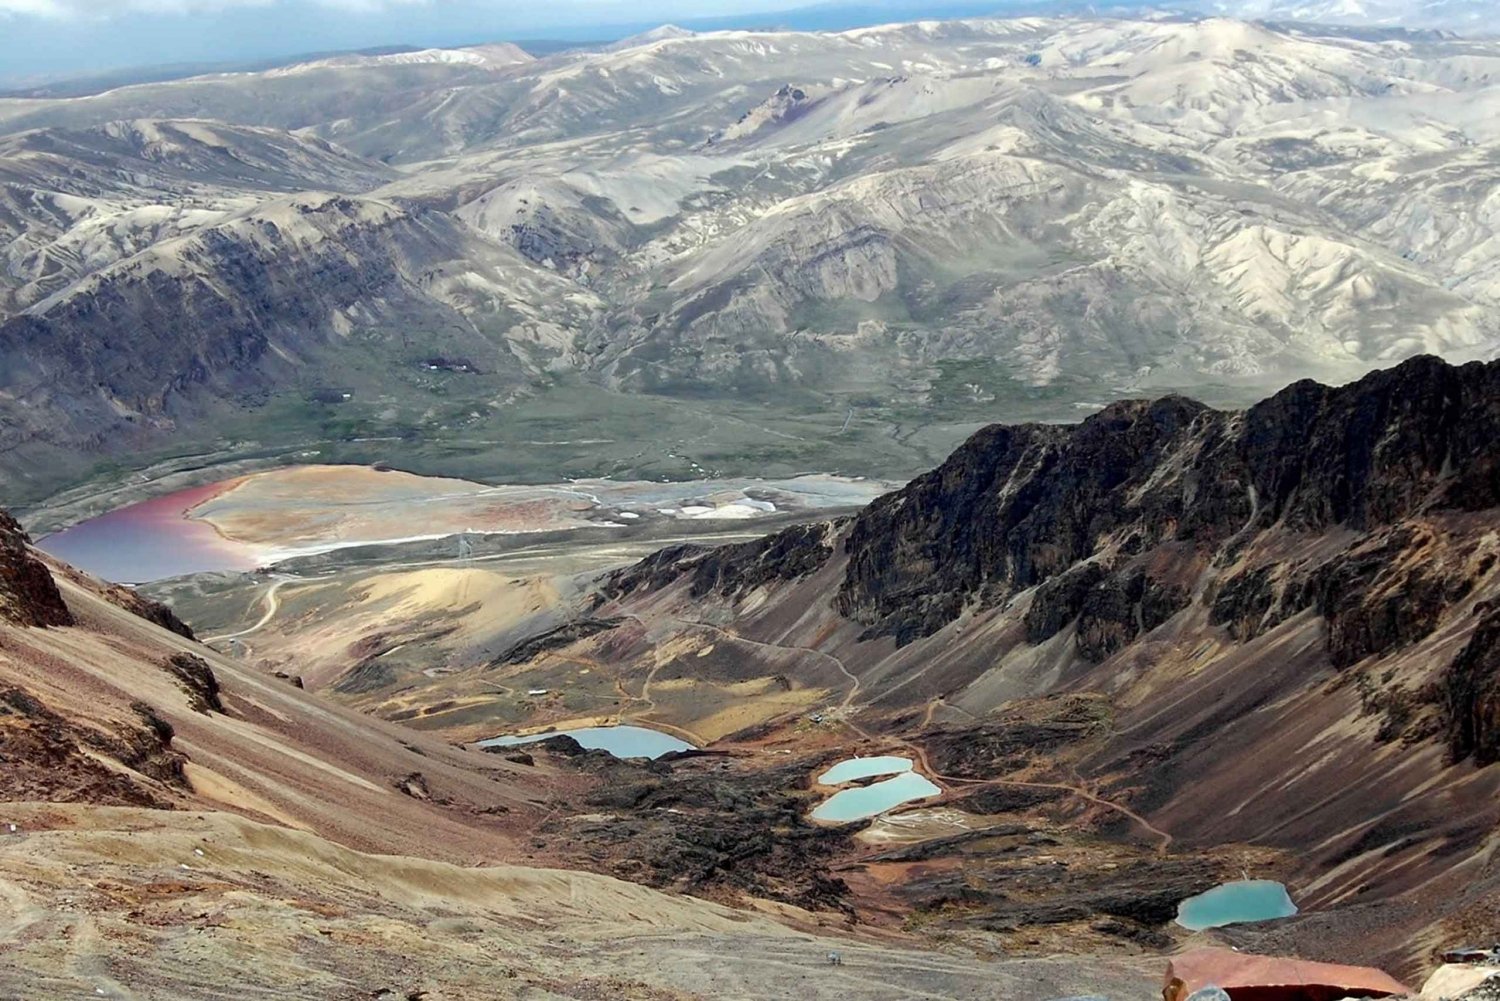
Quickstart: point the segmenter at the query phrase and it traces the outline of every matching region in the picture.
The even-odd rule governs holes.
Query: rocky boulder
[[[0,618],[18,625],[31,627],[68,626],[74,623],[73,616],[64,602],[48,568],[31,550],[29,536],[9,513],[0,509]]]

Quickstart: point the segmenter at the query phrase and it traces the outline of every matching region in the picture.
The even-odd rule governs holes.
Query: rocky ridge
[[[1386,932],[1359,925],[1363,959],[1414,970],[1430,959],[1411,953],[1416,928],[1483,921],[1484,888],[1500,885],[1486,854],[1497,826],[1495,607],[1500,596],[1500,362],[1455,366],[1424,356],[1337,388],[1301,382],[1242,412],[1220,411],[1180,397],[1116,403],[1076,425],[993,426],[978,432],[943,464],[839,526],[827,524],[716,552],[664,553],[600,580],[600,614],[631,615],[655,625],[658,646],[677,633],[698,635],[745,658],[798,656],[799,669],[778,668],[796,683],[814,685],[833,661],[854,683],[829,692],[834,718],[922,749],[934,775],[958,781],[950,802],[1049,810],[1080,787],[1134,812],[1094,815],[1114,836],[1135,839],[1153,831],[1172,849],[1241,843],[1296,854],[1291,883],[1308,886],[1306,909],[1384,916]],[[1299,947],[1339,959],[1332,917],[1302,919]],[[756,570],[741,588],[721,571],[748,563]],[[1010,717],[1044,703],[1053,715]]]

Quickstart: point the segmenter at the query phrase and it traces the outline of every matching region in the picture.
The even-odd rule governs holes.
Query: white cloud
[[[23,15],[64,18],[71,17],[106,18],[134,14],[180,14],[220,10],[237,7],[264,7],[277,5],[281,0],[0,0],[0,15]],[[429,0],[313,0],[317,5],[357,11],[374,11],[392,7],[424,4]]]

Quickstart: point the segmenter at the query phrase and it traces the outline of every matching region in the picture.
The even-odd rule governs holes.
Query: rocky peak
[[[1297,528],[1321,528],[1340,523],[1363,531],[1433,507],[1480,511],[1500,503],[1500,458],[1493,447],[1500,428],[1500,365],[1475,363],[1457,367],[1425,355],[1343,387],[1333,388],[1301,381],[1247,411],[1235,450],[1252,474],[1262,506],[1260,524],[1280,519]]]
[[[1179,396],[1153,401],[1135,400],[1116,403],[1074,427],[992,426],[977,433],[936,470],[870,505],[857,521],[845,545],[851,561],[836,602],[841,613],[869,625],[871,635],[894,635],[901,643],[928,634],[952,620],[971,598],[992,602],[1045,581],[1101,551],[1112,537],[1129,537],[1134,548],[1159,542],[1189,518],[1198,492],[1192,467],[1205,442],[1222,435],[1227,416]]]
[[[931,633],[951,622],[968,603],[995,604],[1093,559],[1113,566],[1162,543],[1178,543],[1206,557],[1275,525],[1303,532],[1341,526],[1364,532],[1431,509],[1480,510],[1500,504],[1500,363],[1453,366],[1426,356],[1339,388],[1301,381],[1243,413],[1220,412],[1181,397],[1119,402],[1073,427],[993,426],[978,432],[937,469],[874,503],[858,518],[847,539],[848,570],[835,602],[839,612],[868,626],[867,635],[894,635],[900,643]],[[1058,590],[1075,609],[1087,601],[1075,586]],[[1153,588],[1136,580],[1124,590],[1150,595]]]

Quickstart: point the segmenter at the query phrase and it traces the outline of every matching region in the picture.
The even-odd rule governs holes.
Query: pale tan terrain
[[[667,518],[687,523],[707,521],[755,521],[777,511],[863,504],[893,485],[880,480],[851,480],[827,476],[804,476],[783,480],[705,480],[666,484],[596,480],[533,486],[499,486],[362,465],[296,465],[252,474],[227,484],[227,489],[190,509],[188,518],[209,523],[227,541],[255,548],[266,562],[297,554],[322,552],[349,546],[434,539],[466,533],[527,533],[621,527],[644,518],[655,521]],[[749,500],[748,494],[775,498],[770,501]]]
[[[135,616],[107,599],[96,583],[55,564],[51,569],[75,624],[46,628],[0,623],[0,737],[8,754],[0,819],[0,996],[22,998],[208,999],[401,997],[458,998],[968,998],[994,995],[1036,999],[1082,993],[1146,994],[1157,964],[1142,960],[1029,959],[993,963],[911,947],[889,932],[852,940],[843,920],[749,899],[740,910],[601,876],[518,865],[548,852],[536,833],[547,802],[578,779],[545,763],[523,766],[354,714]],[[167,667],[167,658],[186,653],[202,658],[217,678],[219,709]],[[846,965],[832,970],[823,958],[831,949],[843,953]]]
[[[311,835],[219,813],[181,813],[40,804],[6,804],[21,833],[0,836],[0,896],[8,903],[1,933],[0,994],[28,998],[84,996],[132,999],[356,998],[503,999],[869,998],[1043,998],[1087,993],[1146,998],[1160,963],[1151,960],[1039,959],[987,962],[870,940],[832,939],[792,929],[767,917],[591,874],[510,866],[472,868],[408,857],[364,855]],[[842,953],[844,966],[831,969],[824,958],[831,949]]]

